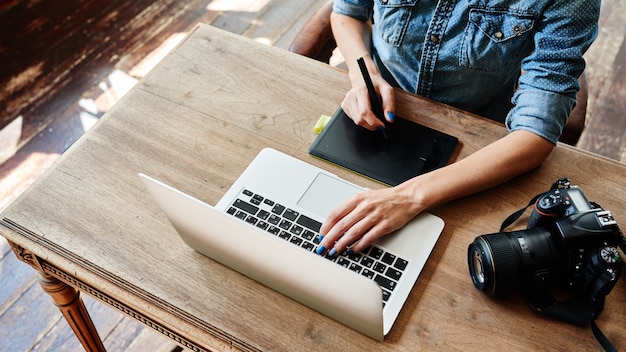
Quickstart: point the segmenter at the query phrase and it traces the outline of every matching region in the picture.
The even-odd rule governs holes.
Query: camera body
[[[552,310],[558,315],[566,315],[565,320],[583,320],[576,323],[583,324],[603,310],[604,298],[612,289],[620,276],[622,263],[616,246],[624,246],[625,239],[610,211],[605,210],[596,204],[590,203],[580,188],[571,185],[568,179],[557,180],[550,190],[535,197],[531,203],[533,209],[526,230],[490,234],[478,236],[468,248],[468,262],[471,278],[476,288],[491,296],[517,291],[522,292],[533,309],[544,312]],[[586,315],[590,317],[575,319],[562,308],[550,292],[552,286],[561,287],[573,297],[566,303],[567,310],[582,308],[585,312],[574,316]],[[523,213],[523,208],[517,215]]]

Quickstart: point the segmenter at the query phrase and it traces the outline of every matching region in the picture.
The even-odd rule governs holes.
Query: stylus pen
[[[370,76],[365,63],[363,57],[357,58],[357,61],[360,69],[368,91],[370,102],[371,109],[375,116],[385,124],[385,128],[382,130],[385,140],[389,140],[390,138],[387,130],[388,124],[383,115],[383,110],[381,105],[381,101],[376,93]]]

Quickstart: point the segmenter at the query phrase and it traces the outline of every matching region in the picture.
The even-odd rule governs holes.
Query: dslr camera
[[[588,200],[580,188],[572,185],[566,177],[555,182],[549,191],[535,196],[527,207],[511,215],[503,224],[501,232],[479,236],[468,247],[468,262],[471,278],[475,287],[490,296],[494,296],[516,291],[524,294],[530,306],[535,310],[576,325],[584,325],[597,317],[604,307],[604,299],[614,287],[621,273],[621,261],[618,246],[626,253],[626,241],[611,212]],[[507,232],[502,231],[520,217],[529,206],[534,206],[526,230]],[[559,302],[551,293],[555,286],[561,288],[566,299]]]

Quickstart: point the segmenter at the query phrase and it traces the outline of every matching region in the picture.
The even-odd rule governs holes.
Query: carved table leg
[[[86,309],[83,302],[79,296],[79,291],[73,287],[66,284],[55,277],[45,273],[40,261],[38,257],[29,250],[8,240],[8,242],[18,259],[29,265],[39,272],[40,276],[40,284],[44,290],[50,295],[86,351],[105,351],[104,346]]]
[[[50,275],[40,272],[40,284],[44,290],[50,295],[55,303],[59,308],[77,337],[87,351],[105,351],[104,346],[86,309],[85,305],[79,296],[80,292],[71,286],[70,286]]]

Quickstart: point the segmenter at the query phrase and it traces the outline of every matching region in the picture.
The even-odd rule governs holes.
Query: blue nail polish
[[[393,122],[395,120],[394,113],[390,111],[387,113],[388,119],[389,121]]]
[[[384,130],[385,127],[383,126],[379,126],[378,125],[377,130],[380,131]]]
[[[337,254],[337,250],[334,248],[333,248],[329,251],[328,255],[331,257],[333,257]]]
[[[347,255],[351,257],[355,255],[355,254],[354,250],[350,249],[349,249],[347,253]]]
[[[324,236],[320,234],[318,237],[318,241],[321,242],[323,240]]]
[[[320,255],[324,254],[324,253],[326,250],[325,246],[322,245],[317,248],[316,253]]]

